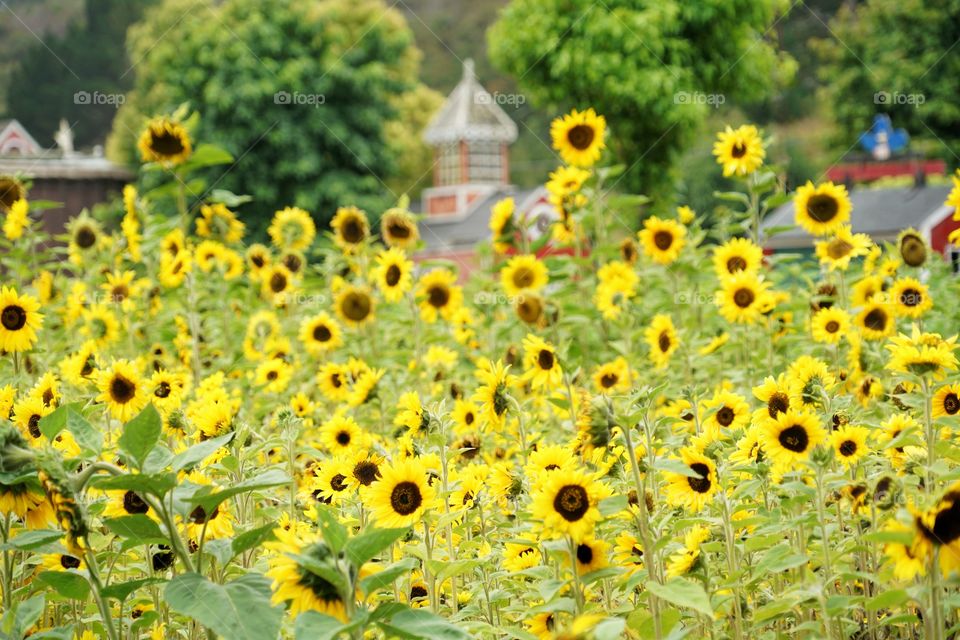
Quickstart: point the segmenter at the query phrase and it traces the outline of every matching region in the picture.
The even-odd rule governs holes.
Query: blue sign
[[[876,114],[871,129],[860,136],[859,141],[862,147],[869,152],[878,160],[885,160],[889,158],[891,153],[905,148],[909,141],[909,136],[904,128],[894,129],[890,117],[885,114]]]

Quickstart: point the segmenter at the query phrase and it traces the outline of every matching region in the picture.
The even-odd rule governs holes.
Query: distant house
[[[17,120],[0,121],[0,175],[8,175],[32,182],[29,198],[33,200],[47,200],[62,203],[62,207],[45,210],[42,217],[46,231],[54,234],[63,232],[67,220],[79,214],[81,210],[106,201],[121,193],[123,185],[134,177],[132,172],[111,162],[104,157],[101,148],[95,148],[92,153],[82,153],[74,150],[72,133],[64,121],[55,137],[57,147],[44,150]]]
[[[854,188],[850,193],[853,210],[851,216],[851,225],[853,233],[867,233],[875,242],[894,241],[902,230],[911,227],[923,234],[934,250],[949,257],[953,254],[947,240],[949,233],[960,226],[960,222],[952,220],[953,209],[943,204],[951,188],[946,185],[929,185],[919,184],[911,187],[891,188]],[[774,235],[765,241],[765,248],[774,251],[812,251],[814,238],[798,227],[791,230]],[[775,209],[766,219],[763,224],[764,229],[794,225],[794,205],[791,201]]]
[[[424,131],[424,140],[434,148],[435,158],[433,186],[423,191],[420,210],[424,217],[420,224],[421,236],[427,246],[416,258],[444,258],[456,261],[464,273],[476,266],[476,245],[490,238],[489,223],[492,207],[504,197],[514,197],[517,213],[534,220],[534,233],[546,231],[556,216],[543,188],[519,189],[509,183],[509,145],[517,139],[517,126],[476,79],[472,60],[466,60],[463,76]]]

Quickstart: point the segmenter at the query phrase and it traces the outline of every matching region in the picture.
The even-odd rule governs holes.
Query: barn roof
[[[493,206],[500,200],[507,197],[513,197],[518,211],[524,211],[543,189],[541,187],[530,189],[518,189],[509,186],[493,190],[487,195],[472,202],[465,214],[456,217],[444,218],[433,216],[427,216],[419,222],[420,234],[426,244],[426,251],[431,252],[444,251],[460,248],[472,247],[490,237],[489,220]]]
[[[517,126],[500,107],[489,93],[477,81],[472,60],[468,59],[464,64],[463,77],[425,129],[424,139],[428,144],[436,145],[461,141],[485,141],[511,143],[517,139]]]
[[[946,215],[951,211],[943,206],[950,189],[948,185],[892,188],[856,188],[850,194],[853,210],[851,216],[851,224],[853,233],[866,233],[876,241],[894,239],[902,229],[910,227],[920,228],[929,222],[932,217]],[[812,236],[800,228],[795,228],[775,235],[766,240],[765,245],[771,249],[809,247],[813,240]],[[772,228],[794,225],[794,206],[791,200],[777,208],[764,221],[762,226],[766,231]]]

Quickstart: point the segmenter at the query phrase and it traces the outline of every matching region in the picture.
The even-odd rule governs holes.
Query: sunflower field
[[[375,218],[345,202],[328,229],[317,229],[309,212],[292,206],[272,214],[268,241],[245,243],[245,224],[233,211],[247,199],[206,185],[203,169],[232,159],[211,143],[191,140],[191,118],[163,117],[149,123],[138,142],[144,165],[112,216],[83,213],[70,222],[64,237],[48,237],[39,218],[50,203],[30,200],[28,182],[4,176],[0,265],[0,637],[69,639],[480,638],[950,638],[960,627],[960,449],[954,437],[960,406],[956,355],[958,281],[915,229],[882,246],[850,229],[851,204],[845,188],[826,182],[783,193],[778,168],[766,165],[762,133],[748,124],[716,135],[717,168],[739,185],[708,220],[686,207],[644,218],[638,233],[622,217],[639,212],[646,199],[614,191],[622,167],[604,165],[607,122],[590,108],[557,118],[550,134],[563,162],[545,183],[558,218],[541,238],[508,198],[495,205],[490,222],[492,240],[471,270],[449,261],[412,259],[422,244],[416,217],[403,201]],[[793,198],[797,224],[815,236],[814,255],[764,254],[764,214]],[[960,175],[946,204],[960,206]]]

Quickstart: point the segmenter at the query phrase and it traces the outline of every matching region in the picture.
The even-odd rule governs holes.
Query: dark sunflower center
[[[540,319],[543,309],[539,300],[535,298],[524,298],[518,305],[517,310],[521,319],[528,323],[533,323]]]
[[[345,431],[341,431],[336,434],[336,442],[342,446],[346,446],[350,444],[351,440],[351,436],[349,432]]]
[[[567,135],[568,140],[571,145],[578,150],[582,151],[590,147],[594,139],[596,134],[592,126],[582,124],[578,124],[570,129]]]
[[[585,488],[580,485],[572,484],[563,486],[558,492],[554,500],[553,506],[555,511],[562,517],[569,522],[576,522],[583,518],[589,509],[589,497]]]
[[[836,320],[831,320],[826,323],[825,328],[826,332],[831,333],[835,333],[839,330],[840,326],[839,322],[835,321]]]
[[[475,420],[475,417],[472,411],[471,412],[467,412],[464,417],[464,421],[468,426],[473,424]]]
[[[298,584],[310,590],[316,598],[325,603],[337,602],[341,602],[341,597],[336,586],[320,576],[313,573],[304,568],[300,567]],[[330,553],[324,545],[322,553],[324,558]],[[318,551],[317,555],[321,555]]]
[[[778,439],[781,445],[790,451],[797,453],[801,453],[806,450],[809,443],[809,438],[805,428],[799,425],[793,425],[780,432]]]
[[[202,506],[197,506],[189,515],[190,520],[195,524],[203,524],[217,517],[219,511],[219,507],[217,507],[208,515]]]
[[[19,183],[14,180],[7,178],[0,181],[0,205],[5,210],[10,208],[16,202],[23,197],[23,191]]]
[[[402,275],[401,269],[395,264],[391,264],[386,270],[384,278],[387,285],[393,287],[399,283]]]
[[[91,228],[87,226],[82,226],[74,233],[74,241],[77,246],[82,249],[88,249],[94,245],[97,239],[96,232]]]
[[[674,239],[673,235],[671,232],[664,230],[660,230],[655,233],[653,239],[655,245],[659,250],[664,251],[668,250],[672,246]]]
[[[549,370],[553,368],[555,360],[553,352],[547,349],[541,349],[538,354],[537,361],[539,367],[544,370]]]
[[[325,342],[329,341],[332,337],[332,333],[327,325],[321,324],[314,327],[312,334],[313,339],[319,342]]]
[[[355,322],[360,322],[364,320],[369,316],[371,309],[371,301],[369,297],[363,293],[359,292],[352,292],[345,297],[341,307],[344,316],[349,319]]]
[[[602,387],[608,389],[614,386],[618,383],[619,379],[618,375],[614,373],[608,373],[601,376],[600,381]]]
[[[732,274],[741,271],[745,270],[748,266],[746,261],[743,257],[735,256],[728,259],[726,263],[726,267],[728,272]]]
[[[149,507],[138,494],[132,491],[126,491],[123,497],[123,509],[129,514],[144,514],[149,511]]]
[[[286,255],[283,259],[283,264],[293,273],[298,273],[301,269],[303,265],[303,262],[300,256],[291,253]]]
[[[733,409],[727,406],[723,406],[716,414],[716,418],[718,423],[725,427],[730,425],[736,417]]]
[[[582,543],[577,546],[576,553],[578,562],[582,564],[588,565],[592,562],[594,554],[592,547]]]
[[[347,487],[346,483],[345,485],[346,476],[338,473],[331,478],[330,483],[330,487],[335,491],[339,492],[344,491]]]
[[[839,211],[839,204],[833,196],[826,194],[818,194],[811,196],[807,203],[807,214],[818,223],[826,223],[835,218]]]
[[[923,297],[921,292],[912,288],[907,288],[901,293],[900,302],[907,307],[914,307],[922,303]]]
[[[847,256],[851,251],[854,248],[852,244],[840,239],[835,239],[828,244],[827,249],[827,253],[831,259],[838,260]]]
[[[357,463],[353,469],[353,476],[359,483],[365,486],[369,486],[380,477],[379,469],[377,464],[368,460],[364,460]]]
[[[29,419],[27,426],[29,434],[34,438],[41,438],[42,433],[39,427],[39,422],[42,417],[38,414],[32,414]]]
[[[21,329],[26,325],[27,319],[27,314],[25,310],[18,305],[7,305],[0,313],[0,324],[2,324],[3,328],[9,331],[17,331]]]
[[[399,483],[393,488],[390,498],[390,503],[393,510],[399,515],[404,516],[412,514],[422,505],[423,499],[420,488],[416,483],[409,481],[404,481]]]
[[[943,404],[944,412],[950,415],[954,415],[960,411],[960,397],[954,393],[949,393],[944,397]]]
[[[731,156],[737,159],[741,158],[745,156],[747,152],[747,146],[742,142],[738,141],[732,146],[731,151]]]
[[[136,394],[136,385],[130,380],[119,374],[115,374],[110,384],[110,394],[112,399],[117,403],[124,404],[130,401]]]
[[[960,538],[960,495],[953,493],[949,493],[941,500],[941,504],[949,501],[949,506],[939,510],[936,516],[932,532],[936,537],[940,544],[946,545]]]
[[[265,257],[261,254],[253,254],[250,259],[252,264],[258,269],[263,267],[265,263]]]
[[[410,237],[411,233],[410,227],[406,224],[400,221],[391,221],[387,226],[387,235],[393,238],[400,239],[406,239]]]
[[[904,237],[900,245],[900,250],[901,256],[906,264],[912,267],[916,267],[921,265],[925,262],[927,255],[926,247],[922,239],[912,234]]]
[[[864,320],[864,325],[869,329],[876,331],[885,331],[888,319],[886,312],[879,308],[874,308],[865,315]]]
[[[706,493],[710,490],[711,482],[709,477],[710,473],[709,467],[705,463],[697,462],[690,465],[690,469],[701,477],[687,477],[688,484],[692,490],[698,493]]]
[[[269,283],[270,288],[272,292],[277,293],[283,292],[287,287],[287,277],[282,273],[276,272],[271,275]]]
[[[450,293],[446,286],[442,285],[431,286],[428,292],[428,303],[435,308],[443,308],[448,304],[450,297]]]
[[[754,302],[756,298],[755,294],[752,289],[746,288],[738,288],[733,296],[733,300],[736,305],[742,309],[745,309],[751,306]]]
[[[535,275],[531,269],[524,267],[518,267],[513,274],[513,284],[518,288],[527,288],[531,286],[535,279]]]
[[[359,219],[352,217],[345,222],[341,227],[341,233],[344,240],[349,243],[356,244],[362,241],[365,236],[364,227],[362,223]]]
[[[658,340],[658,346],[662,353],[666,353],[670,349],[672,342],[670,336],[668,332],[664,331],[659,335]]]
[[[271,370],[269,371],[268,371],[266,376],[267,380],[272,381],[276,380],[279,376],[279,372],[276,370]]]
[[[79,559],[71,555],[64,554],[60,556],[60,564],[63,568],[68,569],[74,569],[79,567],[81,563]]]
[[[838,449],[841,455],[845,457],[849,457],[853,455],[857,452],[858,447],[855,441],[849,440],[845,440],[839,445]]]
[[[165,381],[159,383],[154,392],[154,395],[159,398],[168,398],[171,392],[171,387],[169,383]]]
[[[150,148],[159,156],[172,156],[180,154],[184,149],[183,142],[179,136],[165,129],[161,132],[152,132]]]

